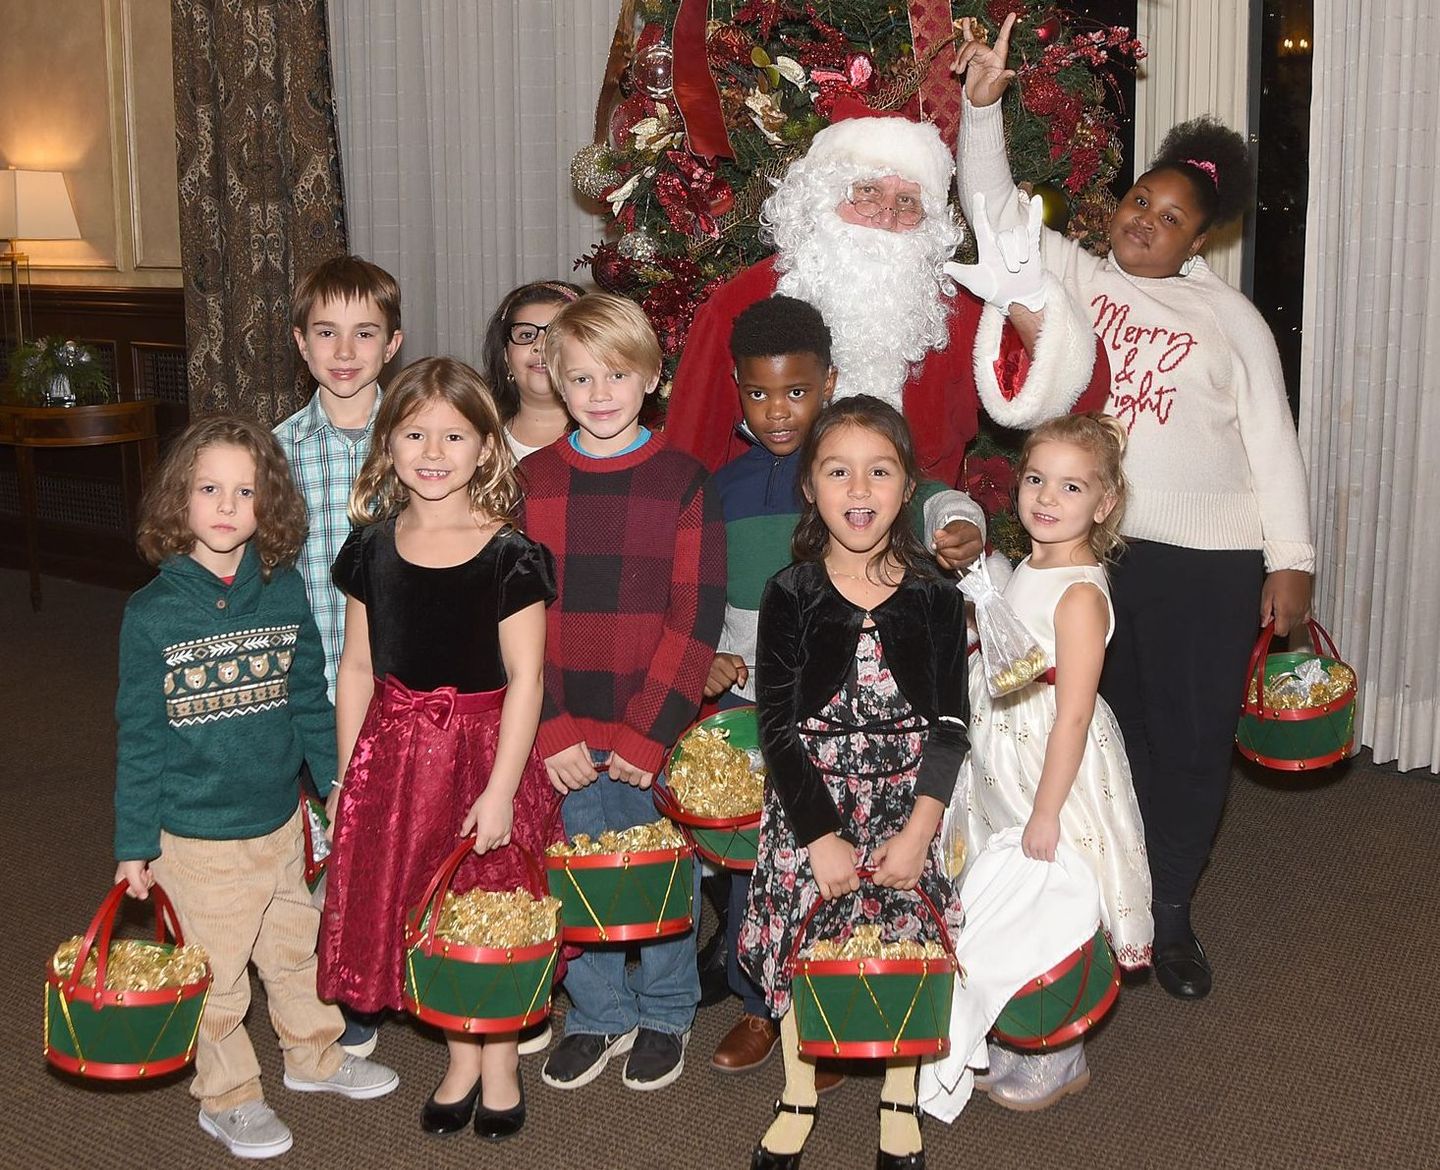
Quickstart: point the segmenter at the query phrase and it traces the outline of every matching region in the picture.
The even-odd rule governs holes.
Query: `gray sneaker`
[[[202,1109],[199,1114],[199,1125],[202,1130],[225,1144],[231,1154],[242,1159],[265,1159],[281,1155],[291,1149],[293,1142],[291,1131],[263,1100],[247,1102],[218,1114],[211,1114]]]
[[[347,1055],[337,1071],[328,1079],[320,1081],[307,1081],[294,1078],[287,1072],[283,1078],[285,1086],[293,1091],[308,1092],[333,1092],[352,1099],[369,1099],[387,1095],[399,1086],[399,1076],[388,1067],[364,1058]]]

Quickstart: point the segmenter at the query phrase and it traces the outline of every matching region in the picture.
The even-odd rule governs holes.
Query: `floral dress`
[[[924,721],[915,716],[886,665],[880,639],[874,630],[861,630],[852,666],[839,690],[815,717],[807,719],[800,730],[808,755],[823,777],[846,828],[844,835],[856,845],[862,867],[870,864],[874,849],[904,828],[913,808],[915,782],[926,740]],[[787,963],[802,923],[820,897],[806,849],[798,845],[773,785],[767,783],[759,834],[758,855],[739,943],[740,961],[765,992],[767,1004],[778,1017],[790,1008],[790,981]],[[820,908],[806,932],[806,941],[846,937],[856,923],[880,923],[885,941],[938,940],[939,928],[914,892],[886,889],[863,881],[858,895],[845,895]],[[957,930],[962,917],[958,894],[946,873],[937,836],[921,875],[920,886],[947,919],[947,929]]]

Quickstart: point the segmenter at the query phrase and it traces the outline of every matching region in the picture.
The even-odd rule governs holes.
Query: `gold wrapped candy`
[[[554,938],[558,930],[559,900],[548,895],[538,899],[523,890],[508,892],[473,890],[463,894],[449,893],[445,899],[435,934],[453,943],[470,946],[505,948],[520,948],[541,944]]]
[[[991,673],[986,682],[991,695],[1007,694],[1029,684],[1045,673],[1048,668],[1047,656],[1039,646],[1032,645],[1029,651],[1022,657],[1006,663]]]
[[[1346,696],[1356,684],[1355,672],[1344,663],[1334,662],[1326,665],[1317,659],[1304,662],[1297,671],[1277,674],[1266,681],[1264,705],[1271,710],[1303,710],[1325,706]],[[1257,680],[1252,676],[1248,683],[1247,700],[1251,706],[1257,703]]]
[[[882,941],[882,926],[875,924],[864,924],[855,926],[849,938],[843,940],[831,939],[818,940],[802,952],[801,958],[811,960],[854,960],[870,958],[893,960],[937,959],[945,957],[948,952],[936,941]]]
[[[547,856],[584,856],[617,853],[636,853],[685,847],[686,839],[671,821],[664,817],[655,821],[623,830],[605,830],[596,839],[587,834],[578,834],[568,843],[558,843],[547,847]]]
[[[670,769],[668,785],[685,812],[701,817],[722,818],[746,816],[761,811],[766,769],[753,767],[749,753],[728,743],[729,731],[722,729],[697,728],[682,740],[680,758]]]
[[[179,987],[202,980],[208,974],[208,956],[202,947],[193,943],[171,947],[138,940],[113,940],[110,945],[106,974],[105,990],[148,991]],[[62,979],[68,979],[72,974],[82,940],[81,936],[74,936],[61,944],[52,958],[53,968]],[[96,949],[92,947],[81,975],[81,984],[95,987],[98,957]]]

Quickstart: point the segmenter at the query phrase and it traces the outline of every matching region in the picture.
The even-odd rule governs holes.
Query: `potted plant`
[[[112,401],[110,381],[94,347],[72,340],[44,336],[22,344],[11,355],[9,376],[4,386],[3,401],[19,405],[49,407],[65,407],[102,404]]]

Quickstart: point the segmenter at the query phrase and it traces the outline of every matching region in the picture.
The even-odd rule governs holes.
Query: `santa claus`
[[[955,163],[934,125],[897,116],[875,116],[855,102],[815,136],[807,155],[793,163],[761,211],[762,232],[777,254],[744,270],[720,287],[696,314],[674,382],[666,424],[668,442],[695,455],[713,470],[745,451],[729,344],[733,320],[744,308],[777,292],[797,297],[819,308],[832,333],[837,397],[868,392],[900,406],[909,421],[924,474],[948,485],[960,484],[965,448],[977,433],[979,406],[1004,426],[1023,428],[1074,409],[1099,408],[1108,389],[1108,368],[1087,321],[1054,281],[1024,299],[1039,314],[1016,313],[1015,328],[1007,328],[1006,255],[981,256],[1000,271],[974,273],[998,305],[987,305],[952,279],[962,270],[949,262],[965,231],[947,202]]]

